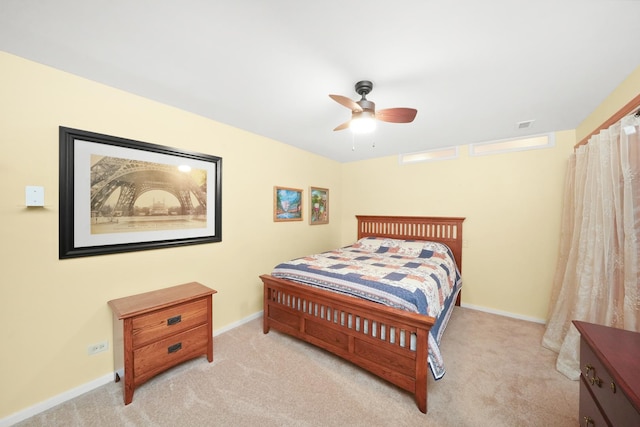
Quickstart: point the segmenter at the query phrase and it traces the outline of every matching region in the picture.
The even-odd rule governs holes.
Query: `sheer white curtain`
[[[542,342],[545,347],[558,352],[557,369],[569,378],[577,380],[580,374],[579,357],[579,334],[570,321],[581,320],[629,330],[640,331],[640,130],[640,118],[631,114],[609,128],[590,138],[587,144],[579,147],[570,158],[565,183],[565,195],[562,222],[560,255],[555,275],[546,330]]]

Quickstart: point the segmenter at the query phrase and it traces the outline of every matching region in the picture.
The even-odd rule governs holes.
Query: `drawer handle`
[[[591,385],[596,385],[599,387],[603,386],[602,385],[602,380],[594,374],[594,375],[590,380]]]
[[[614,382],[612,382],[610,383],[610,387],[612,391],[612,393],[614,393],[615,395],[616,391],[616,386]]]
[[[588,416],[584,416],[584,427],[594,426],[595,424],[594,420],[590,417]]]
[[[181,322],[181,315],[177,315],[177,316],[167,319],[167,325],[170,326]]]
[[[178,351],[182,348],[182,343],[177,343],[168,347],[168,354],[174,353]]]

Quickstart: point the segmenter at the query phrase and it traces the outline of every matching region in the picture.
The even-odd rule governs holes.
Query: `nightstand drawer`
[[[199,300],[187,303],[181,304],[151,313],[139,316],[133,319],[133,347],[138,348],[156,340],[194,327],[208,322],[207,315],[208,310],[207,303],[207,299],[204,298]]]
[[[203,325],[192,330],[189,330],[140,348],[134,351],[134,375],[136,385],[143,383],[151,377],[165,370],[170,367],[199,355],[207,353],[207,345],[209,338],[207,325]]]

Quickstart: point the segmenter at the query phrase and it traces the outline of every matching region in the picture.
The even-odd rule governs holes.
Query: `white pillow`
[[[398,249],[397,254],[405,256],[418,257],[421,253],[425,245],[425,241],[398,241]]]
[[[359,240],[351,246],[353,247],[362,250],[370,252],[376,252],[387,239],[374,237],[367,237]]]

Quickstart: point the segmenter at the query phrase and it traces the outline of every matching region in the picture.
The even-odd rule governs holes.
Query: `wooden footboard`
[[[264,286],[264,304],[263,327],[265,335],[272,328],[315,345],[341,357],[413,394],[418,408],[423,413],[427,413],[428,333],[435,322],[435,318],[388,307],[375,303],[297,284],[293,282],[266,275],[261,275]],[[415,338],[415,351],[411,349],[412,334]]]

